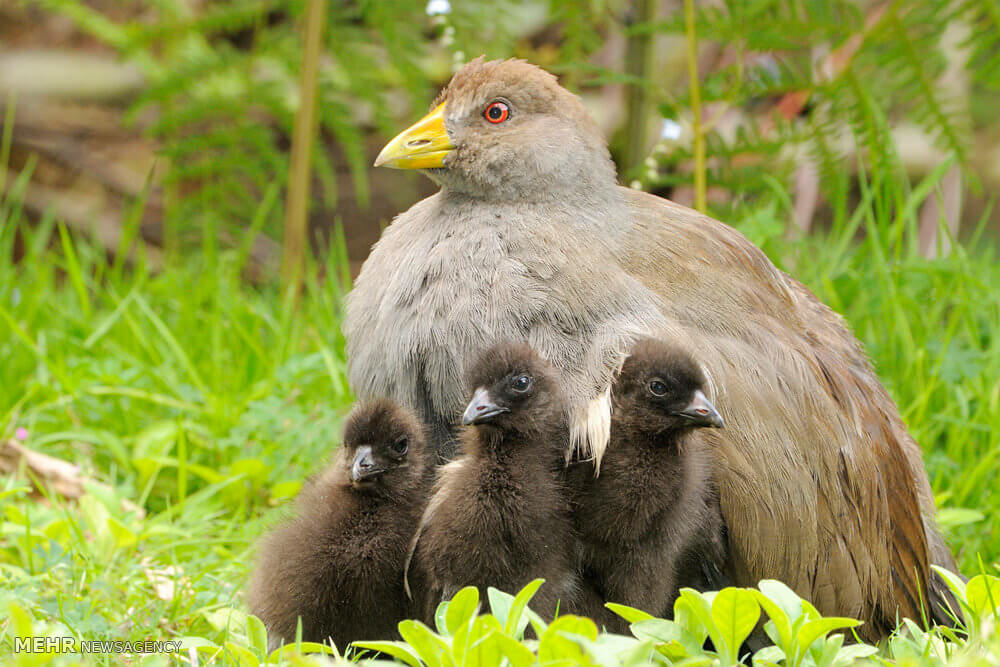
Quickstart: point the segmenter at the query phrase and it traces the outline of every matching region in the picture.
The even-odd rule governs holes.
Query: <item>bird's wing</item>
[[[759,249],[732,228],[661,198],[630,191],[626,195],[632,221],[622,266],[662,300],[664,315],[683,331],[684,341],[703,363],[728,427],[722,432],[702,435],[715,449],[723,510],[735,544],[734,569],[742,580],[753,583],[764,577],[780,577],[828,613],[854,613],[863,618],[893,621],[897,612],[919,619],[919,602],[929,580],[928,547],[923,515],[933,516],[934,505],[918,447],[906,432],[895,405],[878,380],[862,350],[839,316],[821,304],[806,288],[778,270]]]
[[[463,469],[465,462],[463,458],[459,458],[443,466],[439,470],[430,499],[422,515],[412,539],[404,564],[403,579],[404,590],[409,600],[413,601],[413,594],[410,587],[410,579],[409,574],[411,565],[421,537],[427,526],[437,515],[446,502],[448,496],[447,489],[449,479],[453,479]]]

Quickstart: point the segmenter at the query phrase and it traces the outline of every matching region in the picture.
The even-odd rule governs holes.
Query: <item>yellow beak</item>
[[[444,111],[445,103],[442,103],[415,124],[391,140],[382,150],[374,163],[375,167],[384,166],[400,169],[421,169],[442,167],[444,158],[454,149],[444,125]]]

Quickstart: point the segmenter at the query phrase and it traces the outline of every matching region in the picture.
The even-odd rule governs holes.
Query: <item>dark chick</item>
[[[397,623],[408,616],[408,603],[402,587],[403,563],[429,493],[431,464],[421,426],[412,414],[388,401],[376,400],[357,407],[346,423],[343,447],[336,461],[300,493],[295,516],[263,539],[248,594],[250,611],[264,620],[273,644],[294,641],[300,616],[303,640],[321,642],[331,638],[342,651],[348,643],[361,639],[389,639],[395,637]]]
[[[564,460],[569,438],[563,397],[554,369],[526,345],[502,345],[490,350],[472,366],[468,378],[473,397],[463,413],[462,455],[443,468],[415,543],[411,577],[426,620],[430,621],[437,604],[467,585],[477,586],[484,596],[489,585],[513,594],[537,577],[547,580],[529,606],[547,618],[574,604],[577,588],[572,521],[563,475]]]
[[[715,590],[727,584],[722,574],[726,551],[725,528],[704,442],[692,437],[697,429],[723,427],[722,419],[705,395],[705,377],[691,356],[674,345],[645,339],[634,346],[614,384],[611,438],[597,477],[591,462],[574,464],[571,474],[576,500],[575,523],[581,537],[584,579],[604,600],[636,607],[658,616],[669,615],[680,586]],[[599,610],[598,619],[615,631],[624,631],[625,623]]]

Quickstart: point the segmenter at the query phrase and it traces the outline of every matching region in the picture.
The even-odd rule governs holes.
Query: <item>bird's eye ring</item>
[[[510,114],[509,106],[504,102],[497,100],[489,104],[484,111],[484,118],[491,123],[496,124],[502,123],[508,119]]]
[[[404,436],[395,441],[392,446],[393,451],[398,455],[402,455],[406,453],[408,448],[408,439]]]
[[[648,388],[651,394],[655,396],[664,396],[667,392],[667,387],[665,383],[657,379],[655,379],[649,382]]]
[[[528,391],[530,389],[532,382],[530,376],[526,375],[520,375],[512,379],[511,386],[514,391],[521,393]]]

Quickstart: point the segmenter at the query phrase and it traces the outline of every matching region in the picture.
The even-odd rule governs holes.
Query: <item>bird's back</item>
[[[848,614],[893,626],[898,603],[901,614],[920,619],[920,591],[926,591],[930,574],[924,515],[933,516],[933,502],[918,448],[906,432],[895,405],[880,384],[862,350],[839,317],[813,297],[805,287],[776,268],[757,247],[732,228],[667,200],[623,189],[634,222],[622,265],[660,297],[673,333],[698,348],[718,404],[724,406],[726,431],[691,437],[719,439],[712,449],[719,467],[721,503],[732,535],[734,566],[744,582],[779,576],[827,613]],[[946,551],[932,556],[939,564],[955,567]],[[885,628],[869,629],[877,637]]]

